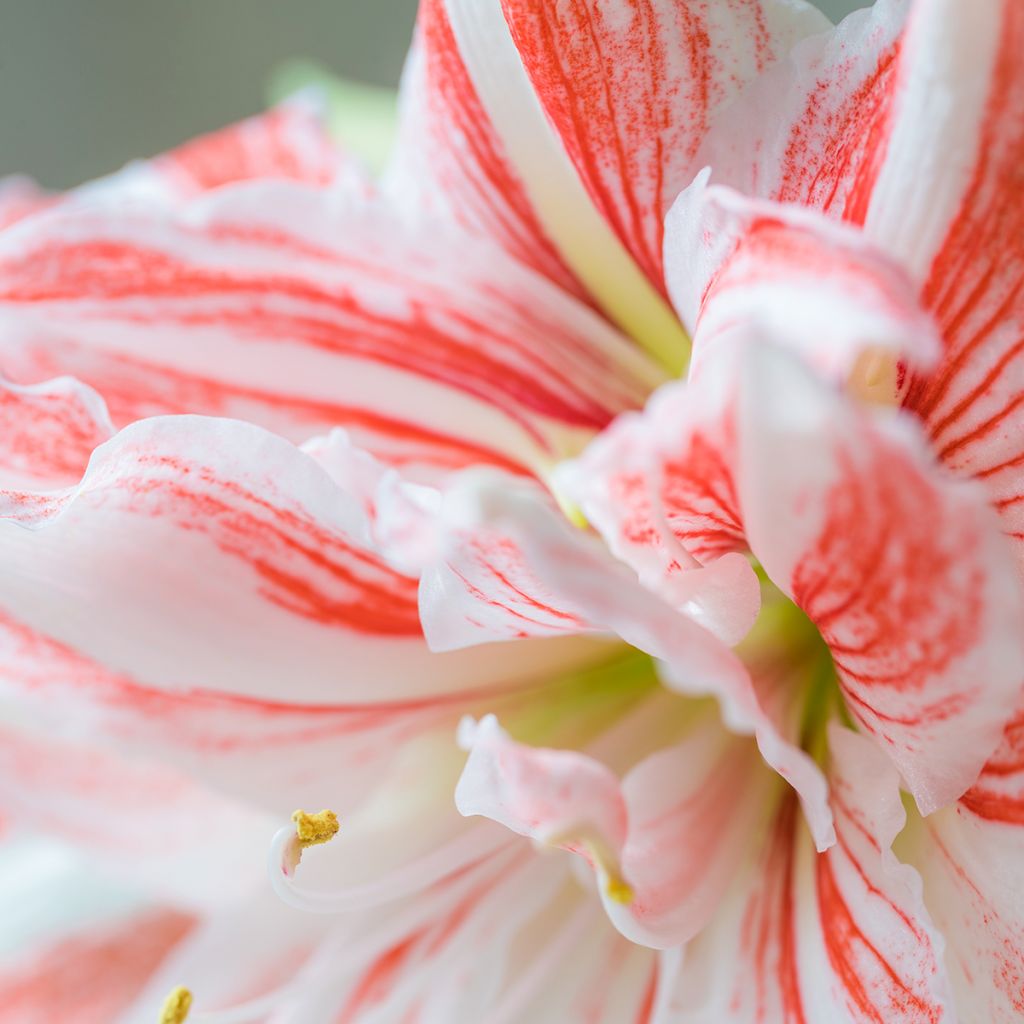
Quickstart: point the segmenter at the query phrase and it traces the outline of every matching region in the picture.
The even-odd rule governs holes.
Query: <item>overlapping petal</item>
[[[883,745],[925,813],[951,802],[969,787],[996,744],[1015,703],[1024,665],[1020,628],[1022,614],[1020,590],[1002,538],[979,487],[957,481],[935,466],[909,422],[884,415],[876,418],[831,394],[794,362],[764,350],[750,350],[740,399],[740,492],[746,531],[752,550],[772,578],[810,616],[830,648],[849,709],[861,725]]]
[[[906,821],[895,772],[871,742],[847,730],[830,728],[830,780],[838,843],[828,852],[815,855],[796,815],[792,799],[784,800],[764,844],[753,849],[747,885],[737,887],[731,905],[685,951],[676,972],[669,1019],[680,1024],[708,1024],[725,1019],[752,1024],[815,1021],[935,1024],[956,1019],[942,962],[942,943],[922,902],[920,876],[895,858],[890,847]]]
[[[63,208],[6,233],[0,245],[0,314],[5,340],[2,369],[21,383],[69,372],[102,393],[117,424],[163,412],[200,412],[249,418],[297,441],[341,424],[383,456],[447,468],[477,462],[536,466],[573,447],[622,409],[637,404],[659,374],[645,358],[587,308],[488,245],[425,223],[413,228],[387,205],[280,181],[225,189],[185,207],[118,202],[116,198]]]
[[[799,791],[819,844],[825,849],[833,839],[822,777],[811,759],[786,739],[761,703],[744,664],[716,634],[714,611],[721,608],[720,576],[708,573],[708,601],[704,604],[700,579],[695,582],[690,601],[681,612],[642,585],[626,567],[609,557],[592,538],[572,528],[532,485],[487,472],[463,474],[443,497],[440,561],[425,571],[421,583],[421,614],[427,638],[433,648],[444,650],[490,640],[591,631],[611,633],[664,662],[667,685],[686,695],[716,695],[730,727],[743,734],[755,734],[763,754]],[[746,605],[746,589],[740,579],[740,601],[756,613],[757,599]],[[703,580],[707,569],[690,570]]]
[[[619,0],[592,0],[584,3],[502,0],[502,9],[538,100],[555,129],[593,203],[651,281],[662,287],[662,227],[668,207],[693,174],[695,157],[713,109],[733,97],[741,86],[785,53],[796,40],[827,27],[827,22],[812,5],[741,0],[713,5],[663,2],[626,3]]]

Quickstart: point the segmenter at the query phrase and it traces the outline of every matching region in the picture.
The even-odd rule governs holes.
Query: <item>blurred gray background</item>
[[[397,83],[415,14],[416,0],[0,0],[0,175],[23,171],[51,188],[66,187],[117,168],[133,157],[155,154],[189,137],[262,109],[271,71],[287,58],[309,57],[343,76],[390,87]],[[833,19],[866,4],[868,0],[819,0],[819,4]]]

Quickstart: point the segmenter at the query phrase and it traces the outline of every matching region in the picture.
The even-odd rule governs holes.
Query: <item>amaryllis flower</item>
[[[2,359],[0,663],[6,875],[23,881],[3,902],[12,922],[0,1001],[10,1020],[389,1022],[1014,1022],[1024,1011],[1024,605],[1021,550],[1024,483],[1024,265],[1020,168],[1024,153],[1024,11],[1012,0],[883,0],[834,28],[800,0],[424,0],[402,91],[402,126],[390,166],[378,181],[328,142],[304,100],[60,198],[9,186],[0,221],[0,355]],[[17,826],[51,836],[44,846],[17,839]]]

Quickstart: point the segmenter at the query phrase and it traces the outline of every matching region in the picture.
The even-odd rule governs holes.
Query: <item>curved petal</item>
[[[750,337],[793,349],[825,376],[845,383],[865,350],[923,368],[934,362],[942,346],[935,326],[919,304],[916,284],[900,266],[867,241],[862,232],[834,223],[812,210],[746,197],[724,186],[707,186],[706,172],[679,196],[668,216],[665,245],[667,282],[676,309],[695,337],[690,376],[698,376],[707,353],[733,336]],[[902,379],[888,381],[892,393],[879,397],[892,403],[902,383]]]
[[[902,851],[922,872],[928,906],[947,939],[946,960],[963,1019],[1005,1024],[1018,1020],[1024,1008],[1024,787],[1024,711],[1019,711],[1006,730],[1001,746],[986,765],[977,783],[956,804],[920,823]]]
[[[734,900],[701,936],[686,948],[676,977],[669,1019],[680,1024],[709,1024],[726,1019],[742,1024],[825,1021],[849,1024],[884,1021],[888,1024],[952,1024],[955,1014],[941,960],[942,943],[923,905],[918,873],[897,861],[889,848],[906,821],[895,773],[872,743],[851,732],[834,727],[830,731],[830,776],[838,842],[828,853],[814,854],[797,820],[793,800],[785,800],[764,842],[754,848],[746,884],[737,888]]]
[[[744,735],[755,734],[764,757],[799,791],[821,849],[832,842],[830,818],[821,774],[807,755],[785,740],[762,704],[744,665],[713,631],[700,623],[701,583],[694,585],[693,607],[679,611],[640,584],[627,568],[609,557],[592,539],[570,527],[532,485],[488,471],[463,473],[444,496],[439,564],[427,568],[420,583],[421,618],[429,644],[441,650],[498,639],[604,630],[666,663],[665,682],[686,696],[716,695],[729,728]],[[711,599],[705,613],[721,601],[720,581],[710,574]],[[695,576],[708,571],[694,568]]]
[[[579,444],[624,408],[637,405],[660,374],[646,358],[587,308],[483,240],[472,240],[436,223],[411,223],[381,200],[287,182],[265,182],[224,188],[187,205],[122,201],[115,192],[29,220],[0,238],[0,318],[5,342],[1,368],[20,383],[69,372],[101,392],[117,424],[164,412],[216,413],[256,421],[296,441],[338,425],[349,427],[359,442],[384,456],[446,468],[480,462],[539,468]]]
[[[490,716],[465,733],[470,755],[455,794],[460,813],[484,815],[523,835],[581,854],[599,875],[603,904],[613,923],[629,940],[660,949],[688,941],[708,922],[743,859],[747,838],[763,815],[771,776],[761,766],[753,743],[729,736],[705,709],[690,724],[683,742],[659,751],[635,766],[620,783],[603,763],[584,753],[528,747],[512,741]]]
[[[688,340],[660,291],[645,275],[589,197],[557,133],[545,116],[512,38],[500,0],[443,0],[443,7],[463,65],[489,126],[485,159],[497,153],[503,165],[483,172],[483,177],[519,180],[531,210],[562,259],[593,301],[638,344],[649,349],[671,371],[685,364]],[[470,151],[472,174],[479,146]],[[505,159],[513,173],[505,174]],[[520,192],[514,185],[511,196]]]
[[[827,20],[809,4],[735,0],[711,5],[652,0],[637,4],[617,0],[551,1],[503,0],[501,6],[533,88],[592,202],[656,288],[662,288],[662,227],[668,207],[693,174],[695,157],[713,108],[731,99],[743,84],[784,54],[797,39],[827,27]]]
[[[384,184],[396,201],[431,211],[461,224],[467,231],[496,241],[514,258],[571,292],[583,294],[580,286],[566,266],[542,226],[521,179],[488,116],[460,52],[444,0],[425,0],[419,7],[416,38],[405,69],[400,93],[401,121],[397,149]]]
[[[861,224],[865,218],[885,153],[887,132],[898,88],[901,38],[910,0],[879,0],[868,9],[853,12],[834,29],[795,44],[788,56],[755,80],[734,103],[722,108],[713,120],[697,160],[712,167],[716,182],[734,187],[743,194],[812,207],[834,218]]]
[[[4,229],[32,213],[44,209],[57,200],[36,185],[31,179],[18,175],[0,178],[0,230]]]
[[[892,758],[925,814],[956,799],[972,783],[998,741],[1024,678],[1021,591],[990,509],[976,486],[956,481],[932,463],[907,419],[889,414],[874,418],[821,385],[789,357],[759,346],[747,350],[740,401],[740,494],[749,545],[772,579],[806,612],[829,644],[850,711]]]
[[[64,377],[28,386],[20,386],[0,378],[0,483],[7,488],[57,488],[70,485],[80,479],[95,448],[113,436],[114,429],[102,398],[94,391],[73,378]]]
[[[341,491],[317,462],[278,437],[237,421],[172,416],[134,423],[97,451],[81,484],[62,493],[9,492],[3,495],[0,543],[5,567],[0,604],[7,617],[149,687],[176,692],[198,689],[295,704],[368,704],[478,690],[486,679],[500,686],[487,653],[437,657],[428,654],[421,638],[415,581],[391,571],[370,549],[362,497]],[[504,680],[508,682],[560,662],[556,647],[529,644]]]
[[[924,300],[934,312],[946,339],[945,357],[932,375],[917,380],[906,404],[922,417],[942,461],[959,474],[976,477],[986,485],[1016,550],[1018,566],[1024,569],[1024,238],[1024,217],[1019,199],[1019,170],[1024,153],[1024,78],[1018,57],[1024,42],[1024,12],[1014,2],[988,2],[971,15],[955,3],[933,0],[917,9],[907,38],[907,93],[869,216],[868,230],[905,256],[926,278]],[[952,107],[938,115],[932,107],[935,90],[950,94]],[[921,175],[938,166],[941,176],[930,179],[927,199],[916,190]],[[926,73],[935,84],[920,85]]]

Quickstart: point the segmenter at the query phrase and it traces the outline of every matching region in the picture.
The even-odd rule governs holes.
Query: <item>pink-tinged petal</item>
[[[459,49],[444,0],[428,0],[419,6],[416,38],[404,74],[401,92],[402,117],[397,152],[385,186],[398,192],[396,198],[460,223],[467,231],[494,240],[514,258],[573,293],[581,289],[543,229],[521,179],[486,112]]]
[[[363,497],[341,491],[319,464],[288,443],[256,427],[233,421],[171,416],[132,424],[96,452],[81,483],[68,491],[10,492],[3,495],[0,540],[5,568],[0,605],[8,617],[90,658],[156,688],[174,691],[197,689],[293,703],[376,703],[498,686],[559,662],[558,646],[528,645],[502,680],[492,675],[484,653],[439,658],[428,656],[421,635],[415,581],[392,571],[370,550]]]
[[[65,377],[30,386],[20,386],[0,379],[0,479],[6,488],[61,487],[77,482],[84,472],[93,449],[111,437],[115,432],[103,401],[95,391],[72,378]]]
[[[56,728],[5,727],[0,732],[0,812],[10,824],[72,844],[103,873],[155,893],[181,906],[206,907],[244,898],[261,887],[261,865],[248,854],[261,848],[274,821],[269,815],[211,791],[178,768],[116,753],[109,746],[82,741],[65,725],[64,734]]]
[[[863,224],[885,154],[890,120],[898,87],[901,35],[909,5],[908,0],[880,0],[869,9],[852,13],[835,29],[796,44],[789,55],[760,77],[735,101],[714,117],[697,161],[712,166],[715,182],[732,186],[744,194],[811,207],[837,219]]]
[[[178,208],[106,198],[82,206],[70,205],[7,232],[0,243],[0,318],[5,340],[1,369],[21,383],[69,372],[102,393],[117,424],[163,412],[202,412],[251,419],[297,441],[339,425],[348,426],[359,444],[395,461],[447,468],[484,461],[506,466],[541,465],[579,444],[623,409],[637,405],[661,375],[646,358],[586,307],[483,240],[471,240],[437,224],[412,223],[382,202],[286,182],[234,186]]]
[[[134,1000],[156,968],[176,945],[186,939],[195,922],[185,914],[170,910],[148,910],[124,915],[120,919],[52,938],[48,944],[37,944],[5,957],[0,973],[0,1019],[9,1024],[47,1024],[58,1021],[74,1021],[78,1024],[111,1024]],[[46,894],[36,894],[45,901]]]
[[[850,712],[892,758],[924,813],[953,801],[969,787],[998,742],[1024,676],[1020,588],[997,524],[977,485],[957,481],[933,463],[909,419],[888,414],[876,417],[823,386],[787,355],[758,346],[747,350],[740,404],[740,495],[751,549],[773,580],[804,609],[829,645]]]
[[[740,86],[779,58],[797,40],[828,25],[811,5],[738,0],[712,5],[683,4],[652,0],[638,4],[612,0],[534,2],[530,0],[503,0],[502,6],[514,40],[541,105],[556,130],[592,202],[651,281],[662,288],[662,227],[668,207],[693,174],[695,157],[712,111],[738,93]]]
[[[795,350],[822,375],[845,383],[865,350],[920,367],[933,363],[942,346],[934,324],[919,304],[916,284],[900,266],[868,242],[861,232],[834,223],[814,211],[744,196],[728,188],[708,185],[706,172],[681,194],[669,213],[666,229],[666,279],[676,309],[695,337],[690,376],[698,376],[707,353],[734,336],[751,337]],[[892,390],[885,398],[891,403],[903,384],[902,378],[888,382]]]
[[[471,753],[456,792],[456,804],[463,815],[481,814],[543,844],[555,845],[582,855],[597,873],[603,904],[613,923],[629,940],[657,948],[675,946],[692,938],[709,920],[745,854],[747,838],[762,817],[771,776],[762,766],[753,743],[728,735],[705,709],[680,743],[653,754],[632,769],[621,784],[602,762],[582,753],[528,747],[514,742],[490,716],[464,731]]]
[[[56,201],[56,198],[45,192],[30,179],[22,176],[13,176],[0,179],[0,231],[29,215],[44,209]]]
[[[182,197],[240,181],[273,178],[288,179],[322,186],[331,183],[350,159],[344,156],[328,135],[325,113],[313,96],[297,96],[263,113],[191,140],[143,165],[166,181],[171,190]]]
[[[611,633],[665,663],[667,684],[687,696],[716,695],[729,727],[742,734],[755,734],[764,757],[798,790],[820,846],[825,849],[832,840],[830,815],[822,775],[808,756],[786,740],[763,706],[743,663],[711,630],[700,623],[701,586],[698,581],[690,601],[697,607],[678,610],[641,584],[627,567],[612,558],[592,538],[572,528],[534,485],[493,472],[483,471],[462,474],[445,492],[441,515],[440,563],[427,568],[421,580],[420,607],[425,636],[433,649],[446,650],[496,640],[586,632]],[[721,599],[720,582],[712,571],[708,583],[712,598],[705,610]]]
[[[815,855],[797,818],[793,799],[784,800],[764,841],[752,849],[748,879],[708,929],[687,947],[676,975],[669,1019],[680,1024],[706,1024],[727,1019],[742,1024],[810,1024],[821,1020],[844,1024],[950,1024],[956,1018],[941,960],[942,943],[923,904],[920,878],[912,868],[898,862],[890,847],[905,822],[896,773],[872,743],[849,730],[830,728],[830,776],[838,842],[829,852]]]
[[[917,823],[901,851],[922,871],[927,904],[947,939],[946,960],[964,1020],[981,1020],[1002,1024],[1018,1021],[1024,1011],[1024,826],[1024,710],[1019,709],[1007,728],[1000,746],[985,767],[976,783],[956,805]]]
[[[1024,12],[1016,2],[990,2],[969,13],[958,4],[933,0],[916,10],[908,32],[905,110],[890,142],[890,154],[868,224],[873,233],[914,262],[925,279],[924,300],[937,317],[946,341],[945,356],[934,374],[916,380],[907,404],[922,417],[941,460],[958,474],[975,477],[985,484],[1016,550],[1018,566],[1024,568],[1024,239],[1024,216],[1020,201],[1020,169],[1024,154],[1024,78],[1018,57],[1024,44]],[[931,111],[936,89],[949,95],[951,107],[939,115]],[[928,168],[939,168],[939,176],[922,195],[915,187]]]

